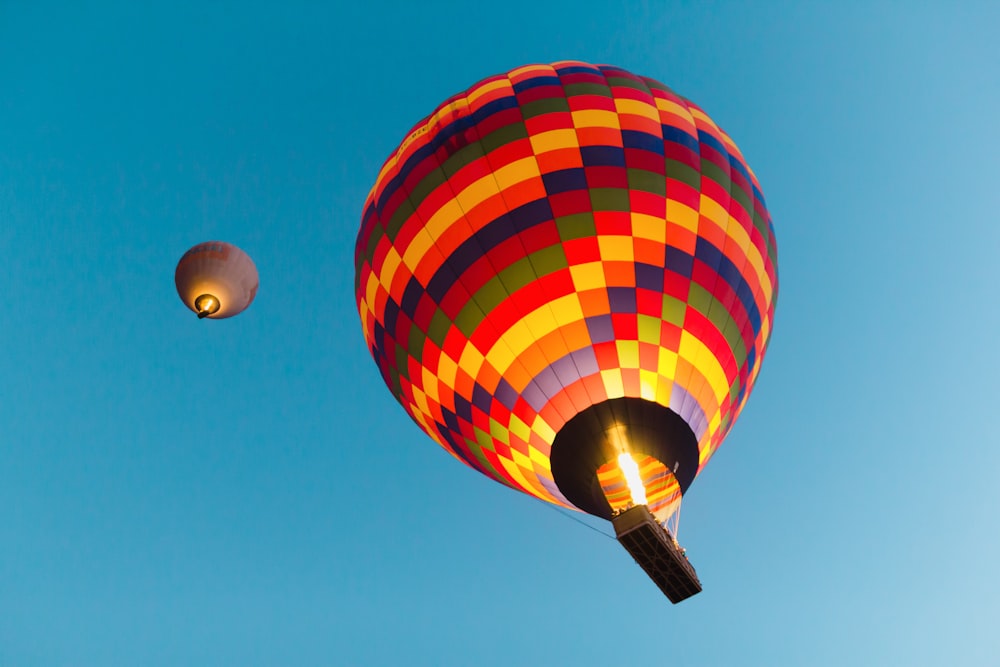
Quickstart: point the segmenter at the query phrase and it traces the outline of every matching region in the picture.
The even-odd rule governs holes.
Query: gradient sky
[[[1000,119],[999,5],[990,2],[806,3],[653,2],[351,3],[55,2],[0,0],[0,554],[0,665],[712,665],[985,665],[1000,656],[1000,556],[996,358]],[[353,245],[365,197],[382,162],[413,124],[448,96],[487,76],[527,63],[565,59],[610,63],[658,79],[702,106],[736,141],[761,182],[777,231],[781,288],[772,342],[755,392],[732,433],[685,499],[679,535],[704,585],[704,593],[672,607],[612,538],[610,524],[586,517],[593,530],[463,467],[421,433],[387,391],[363,343],[353,295]],[[262,280],[255,304],[235,320],[197,321],[173,290],[173,266],[188,246],[211,238],[234,242],[255,258]]]

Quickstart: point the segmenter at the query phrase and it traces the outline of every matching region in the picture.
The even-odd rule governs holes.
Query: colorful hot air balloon
[[[611,519],[634,503],[645,504],[657,522],[665,522],[732,427],[756,380],[771,332],[777,289],[775,236],[759,185],[733,141],[698,107],[657,81],[609,66],[562,62],[522,67],[482,81],[448,100],[412,130],[384,165],[367,200],[356,246],[356,295],[366,341],[388,387],[418,425],[453,456],[492,479],[546,501]]]
[[[218,241],[212,241],[195,245],[183,255],[175,269],[175,284],[179,295],[184,304],[201,318],[221,319],[231,317],[244,311],[254,299],[259,283],[257,270],[251,258],[239,248],[231,244]]]

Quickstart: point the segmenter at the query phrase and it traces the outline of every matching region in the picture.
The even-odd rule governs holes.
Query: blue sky
[[[752,3],[584,2],[269,4],[4,2],[0,7],[0,280],[5,296],[0,325],[0,665],[568,665],[630,663],[693,665],[986,664],[1000,654],[997,489],[995,312],[1000,94],[995,32],[1000,13],[992,3]],[[777,229],[781,288],[774,335],[755,393],[728,440],[686,498],[679,532],[706,591],[676,607],[669,604],[614,541],[460,466],[419,432],[386,390],[364,346],[352,294],[353,244],[365,196],[382,162],[411,126],[443,99],[486,76],[524,64],[566,59],[611,63],[660,80],[701,105],[734,138],[759,178]],[[202,323],[181,305],[172,286],[173,265],[189,246],[207,239],[231,240],[255,258],[262,283],[253,307],[236,319]]]

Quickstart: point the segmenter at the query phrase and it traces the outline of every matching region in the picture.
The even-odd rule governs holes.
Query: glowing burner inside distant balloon
[[[218,298],[210,294],[203,294],[196,298],[195,302],[195,306],[199,319],[207,317],[219,311],[221,305]]]
[[[253,260],[239,248],[223,241],[210,241],[191,247],[180,259],[175,270],[175,283],[178,294],[185,306],[196,313],[199,319],[224,319],[241,313],[253,302],[259,283],[259,276]]]

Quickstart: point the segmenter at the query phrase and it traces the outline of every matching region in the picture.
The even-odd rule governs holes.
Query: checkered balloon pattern
[[[413,129],[384,165],[366,201],[356,247],[356,296],[366,342],[387,386],[417,424],[454,457],[495,480],[549,502],[573,507],[554,483],[549,458],[554,437],[568,420],[588,407],[618,397],[640,398],[667,407],[688,423],[699,445],[699,473],[732,427],[757,378],[771,331],[777,292],[775,235],[759,184],[732,140],[697,106],[656,81],[610,66],[564,62],[526,66],[482,81],[445,102]],[[668,471],[654,459],[641,461],[656,503],[665,508],[678,493]],[[620,472],[608,465],[598,472],[610,504],[622,504]]]

